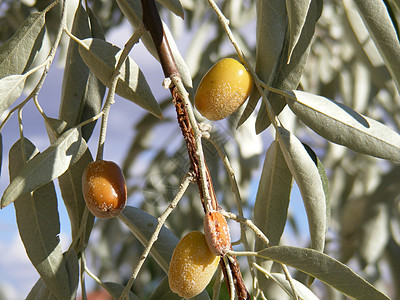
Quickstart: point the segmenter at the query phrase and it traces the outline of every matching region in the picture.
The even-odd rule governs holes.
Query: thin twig
[[[129,291],[131,288],[143,264],[150,252],[153,245],[157,240],[160,232],[166,220],[170,214],[176,206],[184,194],[189,185],[193,181],[193,176],[191,173],[187,173],[184,178],[180,186],[180,188],[176,196],[158,219],[157,221],[157,225],[142,255],[141,256],[139,261],[134,270],[120,297],[121,300],[128,296]],[[121,214],[119,217],[121,218]]]

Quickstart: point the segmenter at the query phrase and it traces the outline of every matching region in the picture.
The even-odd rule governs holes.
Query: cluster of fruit
[[[172,291],[185,298],[191,298],[202,292],[210,281],[217,268],[221,256],[225,255],[231,248],[230,236],[227,222],[219,211],[211,211],[204,214],[204,234],[199,231],[190,232],[180,240],[174,251],[169,268],[169,284]],[[195,104],[200,113],[209,120],[220,120],[234,113],[244,102],[250,94],[253,84],[251,76],[242,64],[232,58],[226,58],[216,63],[203,77],[198,87],[195,97]],[[87,165],[82,178],[82,186],[85,201],[90,212],[98,218],[109,218],[118,216],[126,205],[127,197],[127,190],[124,176],[119,166],[114,162],[102,160],[97,160]]]

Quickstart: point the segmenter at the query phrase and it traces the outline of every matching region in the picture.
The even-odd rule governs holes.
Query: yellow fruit
[[[201,293],[209,283],[218,266],[220,257],[211,253],[206,242],[204,234],[198,231],[193,231],[184,236],[175,249],[170,263],[168,277],[170,289],[181,297],[187,298],[191,298]]]
[[[208,244],[210,251],[216,255],[225,255],[231,248],[231,243],[229,229],[225,218],[220,212],[216,211],[211,211],[206,213],[203,220],[204,224],[204,230],[207,244]]]
[[[195,105],[198,111],[205,117],[210,120],[214,121],[223,119],[235,112],[245,101],[248,97],[252,89],[253,81],[250,74],[241,63],[234,59],[230,58],[225,58],[216,63],[203,77],[197,89],[195,97]]]
[[[115,162],[100,160],[89,163],[85,169],[82,178],[82,187],[85,201],[90,212],[95,216],[101,218],[108,218],[117,216],[125,208],[127,197],[127,191],[124,177],[121,169]]]

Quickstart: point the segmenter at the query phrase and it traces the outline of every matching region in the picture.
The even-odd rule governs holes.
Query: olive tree
[[[215,209],[230,221],[233,248],[221,257],[219,268],[208,287],[194,299],[345,299],[386,299],[399,297],[400,233],[400,166],[400,96],[399,3],[393,0],[317,0],[255,1],[131,0],[101,1],[44,0],[40,1],[1,1],[0,58],[0,130],[12,124],[8,120],[17,119],[20,135],[12,137],[14,145],[0,152],[9,156],[9,182],[1,198],[1,208],[13,203],[20,235],[27,255],[41,277],[28,294],[27,299],[75,299],[78,288],[86,298],[85,278],[91,277],[116,299],[181,299],[169,288],[167,275],[172,254],[179,240],[189,231],[202,230],[204,213]],[[117,218],[97,219],[88,211],[82,192],[82,175],[89,162],[104,159],[108,117],[113,114],[112,105],[123,98],[132,102],[131,109],[141,111],[134,128],[122,128],[135,133],[122,165],[130,201]],[[195,109],[193,101],[200,80],[213,64],[225,57],[235,58],[245,66],[254,83],[248,101],[223,121],[208,121]],[[64,70],[58,118],[49,117],[38,99],[54,61],[63,63]],[[163,74],[164,82],[155,82],[171,92],[166,99],[156,99],[151,78],[129,54],[142,42]],[[29,102],[45,123],[50,146],[40,151],[24,132],[22,112]],[[68,211],[72,242],[64,254],[60,245],[59,196]],[[127,20],[133,31],[121,49],[107,39],[108,33]],[[188,45],[184,54],[177,41],[178,37]],[[97,147],[87,147],[90,139],[98,139]],[[160,144],[160,137],[166,137],[169,143]]]

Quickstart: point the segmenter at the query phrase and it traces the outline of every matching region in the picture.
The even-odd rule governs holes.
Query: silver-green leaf
[[[115,92],[122,97],[127,99],[135,103],[148,111],[158,118],[162,118],[161,110],[143,74],[136,63],[128,56],[124,64],[122,65]],[[84,40],[80,41],[79,52],[83,60],[101,82],[110,88],[110,81],[113,72],[116,66],[122,49],[103,40],[95,38],[89,38]]]
[[[367,28],[374,42],[395,82],[399,92],[400,90],[400,45],[398,37],[392,21],[389,15],[388,10],[384,1],[366,0],[357,0],[354,1]]]
[[[22,93],[26,79],[26,76],[22,75],[11,75],[0,79],[0,116],[15,102]]]
[[[14,203],[18,228],[23,243],[28,256],[34,266],[50,291],[59,299],[70,299],[71,293],[69,281],[69,275],[64,263],[59,236],[60,232],[60,226],[56,192],[53,182],[49,182],[34,192],[19,196]],[[19,174],[20,170],[24,168],[25,160],[29,161],[38,155],[38,150],[29,140],[25,139],[23,141],[19,140],[10,150],[9,158],[10,164],[10,179],[12,180]]]
[[[83,154],[86,150],[87,146],[82,137],[79,129],[75,128],[71,128],[63,134],[50,146],[43,152],[37,155],[21,168],[19,172],[11,182],[4,192],[1,202],[1,207],[4,207],[16,200],[19,197],[24,194],[34,191],[44,185],[63,174],[68,169],[70,165],[76,162]]]
[[[325,243],[326,225],[326,198],[323,185],[317,166],[309,155],[302,143],[291,133],[282,127],[278,127],[277,132],[277,137],[287,164],[293,175],[300,190],[303,200],[307,215],[309,226],[311,242],[311,247],[316,250],[323,251]]]
[[[311,249],[288,246],[274,246],[257,253],[262,257],[282,263],[297,269],[310,275],[331,286],[346,295],[355,299],[375,300],[379,300],[383,299],[388,300],[388,297],[358,275],[351,269],[347,266],[327,255],[318,251]]]
[[[355,151],[365,154],[389,160],[400,161],[400,135],[385,125],[375,120],[357,113],[347,106],[324,97],[300,91],[293,91],[293,96],[286,98],[288,104],[292,111],[308,126],[317,133],[331,142],[343,145]]]

